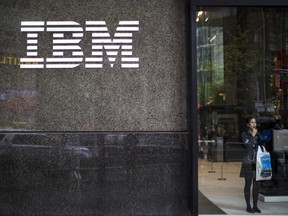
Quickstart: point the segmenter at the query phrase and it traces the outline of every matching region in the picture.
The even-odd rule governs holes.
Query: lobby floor
[[[228,215],[252,215],[246,212],[246,206],[243,193],[244,183],[244,179],[239,177],[241,162],[212,162],[202,159],[198,159],[199,184],[199,188],[200,192],[204,195],[211,201]],[[262,210],[261,216],[266,215],[288,215],[288,202],[265,202],[258,200],[258,207]],[[211,213],[211,215],[215,215],[215,213]],[[252,203],[252,197],[251,200]]]

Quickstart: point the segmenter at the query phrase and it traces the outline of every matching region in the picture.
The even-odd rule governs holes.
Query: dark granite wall
[[[0,128],[22,128],[31,130],[60,131],[156,131],[181,131],[186,130],[186,72],[185,1],[167,0],[155,1],[125,0],[121,1],[107,0],[82,1],[78,0],[64,1],[15,1],[0,1],[1,22],[0,59],[1,64],[0,73],[0,89],[2,93],[6,90],[31,91],[38,96],[34,105],[31,109],[0,109],[0,115],[5,116],[0,124]],[[84,29],[86,21],[106,21],[110,36],[114,34],[119,21],[139,20],[139,31],[133,32],[133,57],[139,57],[139,69],[120,69],[120,58],[119,53],[115,65],[112,69],[105,55],[103,69],[89,69],[84,67],[84,62],[74,69],[20,69],[18,65],[13,64],[21,58],[26,57],[26,33],[21,31],[21,21],[77,21]],[[39,57],[52,57],[52,33],[39,33]],[[80,44],[85,56],[91,54],[91,33],[84,32],[84,36]]]
[[[93,215],[97,216],[132,215],[173,215],[178,216],[187,215],[188,210],[187,197],[188,193],[187,186],[187,133],[123,133],[39,133],[35,134],[29,133],[0,133],[0,215],[26,216],[41,215],[54,216],[75,215],[84,216]]]
[[[186,65],[185,0],[177,0],[123,0],[119,1],[111,0],[60,0],[56,1],[44,0],[1,0],[0,5],[0,77],[0,215],[31,215],[53,216],[58,215],[95,215],[100,216],[113,215],[173,215],[178,216],[187,215],[187,187],[187,157],[186,86]],[[26,34],[21,31],[21,21],[76,21],[84,28],[86,21],[106,21],[110,36],[114,34],[119,21],[139,20],[139,31],[133,33],[133,57],[139,57],[139,69],[122,69],[119,55],[112,69],[105,55],[103,69],[87,69],[83,63],[72,69],[24,69],[19,67],[19,58],[26,57]],[[52,56],[52,34],[45,32],[39,36],[39,55],[46,58]],[[80,45],[86,56],[91,54],[91,35],[85,33]],[[65,56],[72,54],[65,51]]]

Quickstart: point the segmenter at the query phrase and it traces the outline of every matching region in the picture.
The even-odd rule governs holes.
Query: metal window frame
[[[188,215],[194,216],[199,214],[198,204],[198,135],[197,112],[197,52],[196,29],[196,16],[197,8],[202,7],[267,7],[271,7],[288,6],[288,1],[286,0],[240,0],[186,0],[187,36],[187,87],[188,91],[187,98],[188,102],[187,107],[188,140],[189,138],[188,145],[188,185],[189,189],[188,198]]]

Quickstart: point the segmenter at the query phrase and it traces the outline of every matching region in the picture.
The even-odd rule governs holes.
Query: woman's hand
[[[258,132],[256,127],[253,127],[252,132],[252,136],[255,137],[257,133]]]

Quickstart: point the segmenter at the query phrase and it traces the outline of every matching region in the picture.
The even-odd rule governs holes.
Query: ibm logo
[[[104,51],[106,52],[110,66],[113,67],[119,52],[121,52],[121,68],[139,68],[139,57],[132,57],[132,40],[133,32],[139,31],[139,21],[119,21],[116,31],[113,37],[109,34],[105,21],[86,21],[85,26],[85,32],[91,32],[92,36],[92,51],[91,56],[85,57],[79,44],[83,37],[84,31],[78,22],[70,21],[21,21],[21,32],[27,32],[27,57],[23,58],[20,58],[20,68],[74,68],[80,65],[84,58],[85,68],[102,68]],[[53,53],[52,57],[44,58],[38,56],[38,37],[40,32],[53,32]],[[64,52],[71,51],[72,55],[64,57]],[[71,35],[69,39],[64,36],[68,34]]]

